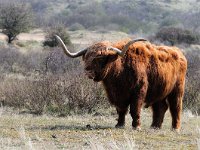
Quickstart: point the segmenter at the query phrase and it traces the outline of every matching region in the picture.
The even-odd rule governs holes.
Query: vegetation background
[[[1,105],[0,118],[0,136],[1,134],[0,145],[3,148],[19,147],[19,149],[33,148],[46,149],[40,145],[46,144],[51,146],[52,142],[56,149],[69,149],[73,148],[78,149],[107,149],[111,148],[118,149],[129,149],[133,148],[137,149],[161,149],[163,144],[168,149],[196,149],[200,148],[199,131],[200,119],[198,116],[200,113],[200,38],[200,0],[136,0],[132,1],[128,0],[96,0],[92,1],[86,0],[10,0],[7,2],[0,0],[0,7],[0,101]],[[88,46],[96,42],[104,40],[108,40],[113,42],[128,37],[135,38],[144,37],[156,44],[162,44],[179,47],[183,50],[188,60],[188,68],[185,95],[183,102],[184,110],[183,123],[184,128],[182,135],[177,135],[166,130],[161,131],[147,130],[152,117],[148,115],[150,110],[144,110],[143,115],[143,122],[145,130],[140,133],[134,132],[129,135],[132,129],[118,130],[113,129],[115,112],[109,103],[101,85],[91,81],[83,74],[83,65],[81,62],[81,58],[71,59],[65,56],[57,44],[53,36],[55,34],[60,35],[68,46],[72,52]],[[171,120],[168,113],[164,128],[169,128]],[[85,133],[87,141],[79,135]],[[105,140],[107,133],[112,139]],[[106,143],[107,140],[112,140],[112,144]],[[156,141],[162,141],[159,145]],[[17,140],[20,135],[21,140]]]

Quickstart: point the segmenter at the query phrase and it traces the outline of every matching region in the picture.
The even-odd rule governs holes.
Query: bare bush
[[[200,52],[198,51],[193,51],[195,50],[187,52],[188,65],[188,69],[187,76],[184,100],[184,107],[185,109],[189,109],[193,112],[199,114],[200,114],[200,96],[199,92],[200,84],[200,71],[199,67],[200,61]]]
[[[17,73],[25,75],[31,73],[35,73],[33,72],[40,70],[38,71],[43,72],[45,69],[44,63],[43,63],[48,54],[47,52],[36,52],[32,51],[28,53],[22,53],[17,49],[13,47],[7,47],[9,48],[4,48],[0,49],[0,69],[1,73]]]
[[[0,49],[0,69],[1,73],[15,73],[22,74],[26,76],[28,75],[37,73],[38,74],[45,74],[50,73],[59,74],[74,71],[72,72],[78,71],[76,72],[80,72],[82,67],[80,67],[80,60],[78,59],[70,59],[64,55],[61,49],[55,48],[50,50],[44,50],[40,52],[34,51],[30,51],[27,53],[22,53],[17,49],[13,47],[7,47],[9,48],[4,48]]]
[[[8,48],[4,48],[0,49],[0,67],[1,73],[6,72],[15,72],[17,68],[15,67],[18,66],[20,64],[22,64],[23,59],[23,55],[20,53],[19,52],[16,48],[11,48],[12,47]]]
[[[97,107],[101,107],[105,108],[108,106],[107,103],[106,99],[105,94],[102,87],[97,84],[94,83],[94,82],[87,79],[83,76],[78,76],[75,78],[73,78],[68,87],[66,93],[67,91],[68,99],[68,103],[70,107],[71,108],[75,108],[74,112],[75,111],[77,113],[81,113],[83,112],[90,113],[96,109]]]
[[[185,30],[180,28],[168,27],[163,27],[165,28],[161,28],[160,31],[157,32],[155,38],[161,40],[163,42],[168,42],[172,45],[183,43],[190,44],[198,44],[200,41],[200,35],[199,35],[188,30]]]
[[[82,67],[81,68],[80,64],[81,66],[80,61],[79,59],[71,59],[67,57],[65,56],[67,55],[64,55],[62,50],[58,48],[53,48],[55,49],[51,49],[51,51],[48,51],[48,53],[45,58],[44,61],[44,65],[45,63],[46,71],[44,72],[50,72],[56,74],[64,73],[69,72],[75,71],[80,72]]]
[[[106,107],[105,102],[106,104],[105,97],[103,91],[99,86],[87,81],[83,76],[71,74],[63,76],[50,75],[46,76],[31,77],[22,79],[18,78],[8,78],[1,82],[0,87],[0,98],[2,103],[7,106],[10,106],[21,109],[25,109],[32,113],[37,114],[41,114],[45,112],[50,113],[56,114],[61,116],[68,115],[71,113],[90,113],[100,106],[102,107]]]

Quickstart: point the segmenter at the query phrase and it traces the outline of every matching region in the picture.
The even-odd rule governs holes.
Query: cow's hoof
[[[141,127],[139,126],[135,127],[133,127],[133,130],[140,131],[141,131]]]
[[[172,128],[172,131],[178,133],[179,135],[180,131],[180,128]]]
[[[150,129],[158,130],[162,128],[159,126],[151,126]]]
[[[115,128],[122,129],[124,128],[124,124],[117,124],[116,123]]]

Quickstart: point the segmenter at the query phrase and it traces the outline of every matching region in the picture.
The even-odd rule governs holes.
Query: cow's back
[[[151,103],[155,100],[163,99],[164,98],[174,89],[176,85],[179,80],[185,80],[185,76],[187,67],[187,62],[185,57],[181,51],[181,50],[176,47],[162,46],[157,46],[152,44],[148,42],[137,42],[129,47],[129,49],[127,52],[126,60],[130,67],[130,65],[131,65],[135,72],[140,76],[141,74],[146,75],[147,81],[148,90],[147,93],[147,100]]]

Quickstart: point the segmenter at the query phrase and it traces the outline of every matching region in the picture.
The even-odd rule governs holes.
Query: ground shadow
[[[101,130],[112,129],[115,127],[111,126],[103,126],[97,125],[93,126],[89,124],[88,124],[84,126],[72,125],[51,125],[43,127],[40,127],[38,126],[26,128],[26,129],[31,130],[39,130],[37,129],[44,130],[78,130],[82,131],[93,130]]]

